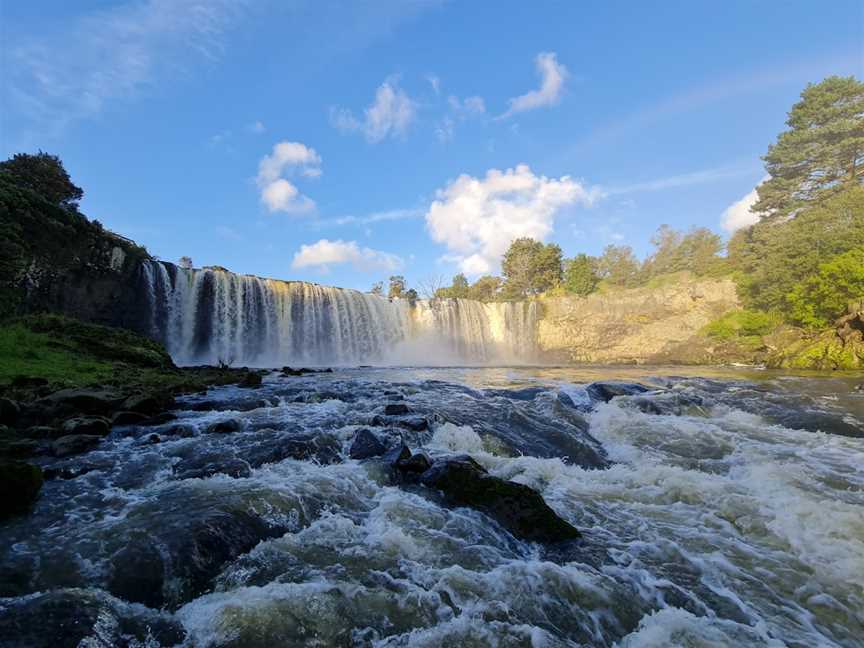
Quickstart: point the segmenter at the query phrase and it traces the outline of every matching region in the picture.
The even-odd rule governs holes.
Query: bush
[[[729,312],[706,326],[703,332],[710,337],[726,340],[732,340],[738,338],[752,337],[765,335],[773,331],[781,322],[781,317],[775,314],[750,310],[739,310]]]

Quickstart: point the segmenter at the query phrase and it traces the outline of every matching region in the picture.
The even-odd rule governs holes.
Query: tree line
[[[521,237],[513,241],[503,257],[501,276],[482,276],[472,283],[461,273],[454,276],[450,285],[435,287],[426,297],[473,299],[483,301],[521,300],[555,292],[585,297],[605,286],[631,288],[645,285],[659,276],[686,271],[698,276],[731,276],[736,282],[746,309],[810,328],[826,328],[851,306],[864,301],[864,93],[864,85],[854,77],[831,77],[806,87],[788,115],[787,127],[763,158],[769,178],[757,187],[758,199],[752,208],[759,221],[736,232],[725,246],[721,236],[702,226],[683,232],[662,224],[651,240],[653,251],[641,261],[627,245],[608,245],[598,257],[582,253],[565,259],[559,245]],[[404,278],[393,277],[388,296],[401,296],[404,292]]]

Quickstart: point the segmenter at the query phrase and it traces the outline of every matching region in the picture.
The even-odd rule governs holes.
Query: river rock
[[[528,486],[489,475],[487,471],[469,456],[461,455],[438,460],[420,476],[420,482],[424,485],[441,491],[451,504],[475,508],[488,514],[515,536],[529,541],[552,542],[577,539],[581,535],[577,529],[561,518],[547,505],[540,494]]]
[[[362,460],[382,455],[386,450],[385,445],[381,442],[377,436],[367,429],[364,428],[357,431],[349,451],[349,456],[353,459]]]
[[[168,517],[159,527],[143,531],[139,536],[128,539],[110,561],[112,569],[106,588],[115,596],[156,609],[166,607],[174,609],[209,590],[213,579],[225,564],[250,550],[263,540],[281,536],[285,529],[268,525],[264,520],[244,511],[211,510],[202,512],[188,511],[177,517]]]
[[[0,398],[0,424],[7,425],[14,425],[20,412],[20,407],[16,401],[6,398]]]
[[[210,433],[217,433],[222,434],[238,432],[242,429],[242,422],[236,419],[229,419],[217,422],[210,425],[206,428],[205,432]]]
[[[262,377],[259,373],[253,372],[248,372],[238,383],[238,387],[249,388],[256,388],[261,386],[262,382]]]
[[[24,431],[24,435],[30,438],[43,439],[55,439],[64,435],[62,429],[50,426],[31,426]]]
[[[189,438],[197,436],[198,432],[196,427],[194,425],[186,423],[178,423],[162,431],[163,434],[167,436],[174,436],[182,438]]]
[[[200,457],[181,461],[174,468],[174,474],[177,479],[205,479],[217,474],[223,474],[235,478],[248,478],[251,474],[251,466],[247,461],[234,457],[222,458]]]
[[[134,646],[172,646],[182,644],[186,633],[178,622],[164,614],[138,607],[134,608],[99,591],[80,589],[64,589],[0,601],[0,637],[5,648],[59,648],[78,646],[93,648],[130,648]]]
[[[26,438],[14,438],[0,441],[0,454],[12,458],[25,458],[40,454],[44,451],[44,445],[37,440]]]
[[[427,454],[422,452],[412,454],[410,457],[397,461],[396,468],[403,472],[419,474],[423,473],[431,467],[433,462]]]
[[[52,443],[52,454],[56,457],[64,457],[89,451],[100,443],[103,437],[96,435],[70,435],[61,437]]]
[[[323,465],[338,463],[342,460],[341,451],[341,442],[335,437],[329,434],[301,435],[280,438],[244,452],[244,457],[253,468],[270,463],[277,463],[286,459],[292,459],[304,461],[314,461]]]
[[[38,496],[43,484],[43,474],[41,468],[35,465],[19,461],[7,461],[0,463],[0,519],[26,512]],[[0,632],[0,637],[4,633]]]
[[[88,435],[107,436],[110,432],[110,423],[105,417],[88,416],[86,417],[77,417],[64,421],[62,425],[62,431],[64,435]]]
[[[111,418],[111,426],[140,425],[148,421],[150,417],[146,414],[132,411],[121,411],[114,414]]]
[[[410,411],[407,405],[403,403],[390,403],[384,406],[384,414],[390,416],[394,416],[407,415]]]
[[[635,383],[613,382],[595,382],[590,384],[585,388],[592,401],[608,402],[617,396],[630,396],[640,394],[651,391],[651,388]]]
[[[123,399],[115,393],[106,390],[77,388],[58,390],[39,401],[43,404],[61,410],[72,411],[87,414],[103,415],[112,413],[119,406]]]
[[[174,397],[168,393],[157,392],[155,393],[144,393],[134,394],[125,399],[122,404],[122,409],[128,411],[146,415],[153,416],[165,410],[172,408],[175,404]]]

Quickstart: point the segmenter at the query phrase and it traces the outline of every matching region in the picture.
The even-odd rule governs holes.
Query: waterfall
[[[470,300],[454,299],[422,300],[412,303],[341,288],[239,275],[216,268],[188,269],[154,260],[142,263],[141,281],[147,308],[146,333],[163,343],[179,364],[213,364],[221,362],[248,366],[384,364],[467,364],[501,362],[524,362],[534,360],[537,316],[536,303],[520,302],[486,304]]]

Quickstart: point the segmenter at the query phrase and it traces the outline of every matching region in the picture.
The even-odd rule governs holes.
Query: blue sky
[[[864,76],[864,4],[860,0],[760,2],[317,2],[262,0],[41,1],[0,3],[2,74],[1,154],[42,149],[59,155],[85,194],[82,211],[169,261],[189,254],[198,266],[216,264],[241,272],[364,289],[398,271],[412,284],[464,270],[472,274],[494,270],[510,237],[527,234],[559,243],[567,256],[583,251],[596,255],[609,243],[631,245],[640,256],[648,253],[650,236],[662,222],[680,228],[701,224],[720,232],[725,210],[748,195],[764,174],[759,158],[783,128],[787,112],[805,85],[833,74]],[[733,220],[746,218],[746,200],[730,213]]]

